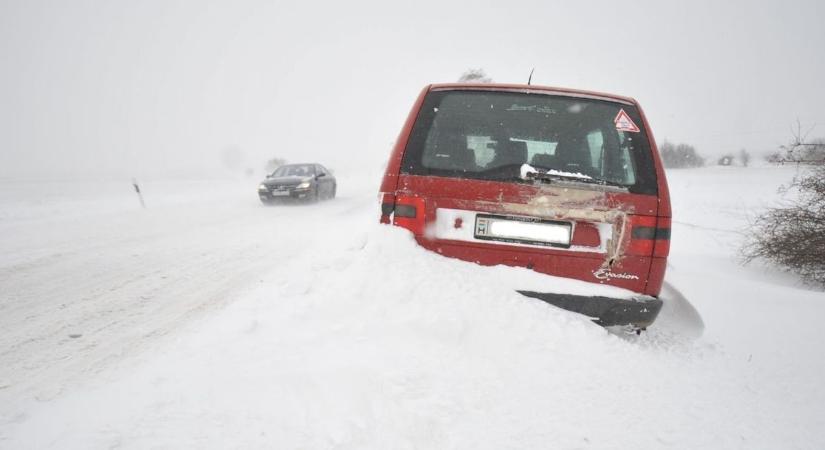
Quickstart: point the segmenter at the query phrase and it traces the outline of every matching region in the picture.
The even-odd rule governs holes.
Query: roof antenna
[[[531,83],[532,78],[535,68],[532,68],[530,74],[528,78],[528,82],[527,85],[530,85]]]

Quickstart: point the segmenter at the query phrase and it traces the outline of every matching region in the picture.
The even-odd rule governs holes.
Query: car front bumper
[[[662,307],[662,300],[654,297],[641,294],[630,299],[623,299],[600,296],[585,296],[566,294],[531,292],[533,291],[517,291],[523,295],[541,300],[563,309],[579,313],[592,318],[594,322],[602,326],[629,325],[639,328],[645,328],[654,322]]]
[[[259,198],[262,200],[294,199],[303,199],[308,197],[312,191],[312,187],[307,188],[296,188],[280,191],[275,191],[278,193],[274,193],[269,190],[258,189]]]

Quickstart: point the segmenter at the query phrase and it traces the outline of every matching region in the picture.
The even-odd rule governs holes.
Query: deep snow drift
[[[515,294],[512,289],[535,283],[577,291],[594,285],[545,277],[520,268],[480,267],[419,249],[404,230],[377,225],[376,178],[339,177],[339,199],[312,206],[260,207],[254,195],[255,183],[169,183],[145,186],[149,209],[140,211],[129,186],[11,185],[0,194],[0,404],[0,448],[510,448],[821,448],[825,443],[824,387],[825,360],[818,320],[825,312],[825,294],[799,286],[794,278],[763,266],[739,267],[734,257],[747,217],[776,199],[776,187],[793,176],[793,168],[711,168],[669,172],[675,215],[666,304],[658,322],[641,337],[608,332],[581,317]]]

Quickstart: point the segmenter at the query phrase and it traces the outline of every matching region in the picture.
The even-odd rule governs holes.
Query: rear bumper
[[[583,296],[567,294],[545,293],[526,291],[517,291],[523,295],[541,300],[563,309],[579,313],[592,318],[594,322],[602,326],[631,325],[641,328],[645,328],[654,322],[662,307],[662,301],[655,297],[640,295],[631,299],[622,299],[599,296]]]
[[[602,271],[606,256],[600,253],[551,248],[541,248],[521,247],[480,242],[465,242],[429,239],[423,236],[416,236],[416,240],[421,246],[442,255],[486,266],[504,265],[527,268],[540,273],[618,287],[644,295],[658,295],[658,291],[648,290],[646,285],[656,286],[655,280],[649,280],[651,257],[646,257],[624,255],[621,259],[621,266],[615,265],[615,271],[626,276],[620,277],[600,278],[597,274]]]

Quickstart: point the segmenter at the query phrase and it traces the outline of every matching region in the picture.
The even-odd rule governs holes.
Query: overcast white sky
[[[0,178],[197,176],[217,174],[225,167],[261,169],[265,159],[278,155],[292,161],[315,160],[340,169],[381,166],[416,94],[426,83],[453,81],[468,67],[482,67],[498,82],[525,82],[532,66],[536,68],[533,83],[613,92],[637,98],[645,108],[656,138],[694,144],[702,154],[710,156],[746,148],[758,153],[771,150],[786,141],[797,118],[817,136],[825,136],[825,1],[662,2],[602,1],[558,2],[392,2],[384,1],[331,3],[252,1],[0,1]]]

